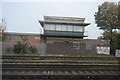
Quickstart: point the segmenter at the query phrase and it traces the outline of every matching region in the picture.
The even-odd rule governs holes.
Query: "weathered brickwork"
[[[46,54],[97,54],[97,52],[96,47],[99,46],[108,47],[109,45],[109,41],[97,40],[83,39],[65,39],[63,38],[59,39],[61,38],[57,39],[53,38],[48,38],[46,44]]]
[[[40,53],[40,35],[38,34],[22,33],[10,33],[12,32],[8,33],[9,32],[5,33],[5,38],[3,42],[2,43],[2,52],[5,53],[13,53],[13,50],[12,49],[14,46],[18,41],[22,42],[24,37],[25,40],[26,38],[26,42],[29,43],[37,49],[38,53]]]

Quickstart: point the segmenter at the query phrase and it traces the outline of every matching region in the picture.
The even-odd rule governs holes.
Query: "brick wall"
[[[97,54],[97,52],[96,47],[99,46],[109,46],[109,41],[105,41],[95,40],[86,39],[88,40],[80,39],[82,40],[78,39],[62,39],[64,38],[60,39],[61,38],[57,39],[53,38],[49,38],[47,39],[46,54]],[[85,47],[88,46],[88,48]]]
[[[5,53],[13,53],[13,48],[16,43],[17,42],[2,42],[2,52]],[[38,53],[40,53],[40,43],[30,43],[31,45],[37,49]]]
[[[13,48],[15,44],[19,41],[22,42],[22,40],[23,42],[22,37],[27,39],[26,42],[26,43],[30,43],[31,45],[37,49],[38,53],[40,53],[40,36],[37,34],[38,35],[34,34],[35,35],[31,34],[19,33],[5,33],[5,38],[3,42],[2,43],[2,52],[5,53],[13,53]]]

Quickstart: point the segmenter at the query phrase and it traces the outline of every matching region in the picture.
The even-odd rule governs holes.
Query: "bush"
[[[35,53],[37,53],[37,49],[34,47],[30,45],[32,44],[28,43],[17,42],[14,46],[13,51],[15,52],[13,53],[22,54]]]
[[[37,53],[37,49],[34,47],[30,46],[29,48],[28,46],[29,53]]]

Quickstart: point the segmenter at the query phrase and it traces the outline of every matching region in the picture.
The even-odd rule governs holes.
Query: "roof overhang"
[[[81,38],[86,37],[88,36],[83,36],[71,35],[55,35],[45,34],[41,34],[41,37],[49,37],[62,38]]]
[[[51,22],[43,21],[39,21],[39,22],[43,28],[44,26],[44,24],[59,24],[72,25],[85,26],[90,25],[90,23],[77,23],[73,22],[75,23],[67,22]]]

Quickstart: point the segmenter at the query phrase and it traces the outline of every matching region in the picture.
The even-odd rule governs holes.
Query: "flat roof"
[[[11,32],[5,32],[5,34],[10,35],[21,35],[34,36],[40,36],[40,34],[38,33],[23,33]]]
[[[59,21],[65,22],[63,21],[68,22],[77,22],[84,23],[85,19],[85,18],[72,17],[65,17],[53,16],[44,16],[44,20],[47,21],[54,21],[52,22],[56,21],[60,22]]]

